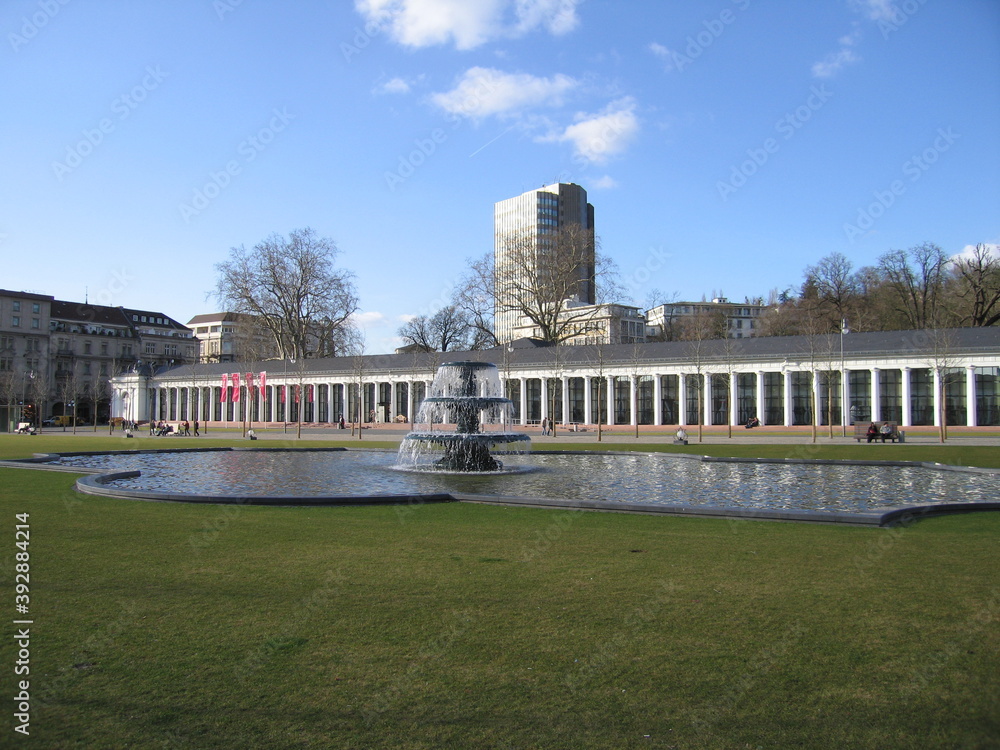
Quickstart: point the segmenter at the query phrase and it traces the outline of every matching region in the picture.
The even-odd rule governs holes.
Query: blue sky
[[[492,250],[493,203],[554,181],[576,182],[588,189],[604,250],[618,263],[630,302],[642,305],[654,290],[685,300],[721,293],[738,300],[801,284],[804,267],[835,251],[861,267],[886,251],[932,241],[951,253],[1000,238],[1000,4],[993,0],[863,0],[667,2],[663,0],[373,0],[281,3],[262,0],[101,1],[93,0],[9,0],[0,7],[0,229],[1,287],[165,312],[182,322],[219,307],[208,295],[230,248],[307,226],[339,244],[341,265],[356,273],[368,352],[390,352],[405,316],[434,313],[469,260]]]

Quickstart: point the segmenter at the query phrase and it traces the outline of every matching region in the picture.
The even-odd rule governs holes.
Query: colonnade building
[[[113,416],[133,420],[198,421],[219,425],[253,423],[336,423],[342,414],[347,421],[412,421],[440,363],[468,359],[496,363],[515,412],[515,423],[529,425],[548,417],[562,424],[649,425],[743,424],[755,416],[764,425],[820,425],[889,420],[904,426],[925,425],[1000,426],[1000,327],[677,342],[556,347],[523,340],[489,350],[447,353],[412,353],[291,361],[198,364],[137,370],[114,378]],[[235,389],[229,374],[240,371]]]

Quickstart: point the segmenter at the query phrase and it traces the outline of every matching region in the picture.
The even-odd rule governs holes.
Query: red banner
[[[283,385],[278,386],[279,394],[279,399],[280,403],[284,404],[286,399],[285,388],[287,388]]]
[[[255,396],[254,375],[252,372],[247,372],[245,375],[245,381],[247,389],[249,399],[253,400]]]
[[[266,371],[261,371],[259,374],[259,386],[262,398],[266,398]]]
[[[300,385],[296,384],[294,387],[294,399],[295,403],[299,403],[300,399]]]
[[[307,399],[309,403],[313,403],[314,399],[314,386],[311,384],[306,386],[307,390]]]
[[[231,401],[235,403],[240,401],[240,373],[231,373],[232,389]]]
[[[229,383],[228,374],[223,374],[221,377],[220,403],[225,403],[228,399],[228,395]]]

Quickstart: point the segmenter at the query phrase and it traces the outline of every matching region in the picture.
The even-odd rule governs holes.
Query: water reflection
[[[516,457],[522,471],[496,476],[409,472],[395,471],[396,453],[371,451],[234,451],[155,453],[64,457],[59,463],[115,471],[140,470],[142,477],[114,482],[112,487],[203,495],[273,495],[306,496],[449,493],[606,500],[612,502],[730,507],[848,511],[881,511],[894,507],[944,502],[983,502],[1000,500],[1000,475],[931,470],[918,467],[758,463],[706,463],[669,455],[528,455]]]

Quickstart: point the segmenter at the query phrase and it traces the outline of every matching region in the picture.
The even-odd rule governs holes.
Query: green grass
[[[997,701],[1000,690],[1000,515],[985,513],[929,520],[906,528],[880,529],[623,515],[455,504],[390,507],[292,508],[197,506],[132,502],[76,495],[69,474],[3,468],[0,472],[0,498],[7,529],[2,560],[9,612],[13,613],[14,513],[31,513],[31,741],[34,747],[646,748],[916,748],[995,747],[1000,736]],[[61,448],[60,436],[0,440],[2,455]],[[0,690],[14,696],[13,639],[0,639]],[[145,444],[143,440],[90,439],[69,444],[94,450]],[[976,452],[954,454],[965,464]],[[798,446],[753,446],[791,451]]]

